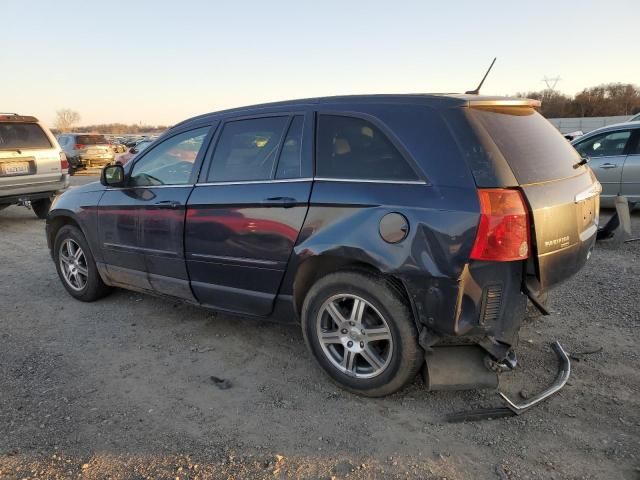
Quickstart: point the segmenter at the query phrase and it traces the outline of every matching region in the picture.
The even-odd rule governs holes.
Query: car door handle
[[[619,166],[616,164],[609,163],[605,163],[601,165],[600,168],[607,169],[616,168]]]
[[[157,202],[153,205],[160,207],[171,208],[177,208],[180,206],[180,202],[168,200],[164,200],[162,201]]]
[[[289,208],[294,207],[297,203],[295,198],[289,197],[270,197],[262,201],[263,204],[270,204],[276,206],[281,206],[285,208]]]

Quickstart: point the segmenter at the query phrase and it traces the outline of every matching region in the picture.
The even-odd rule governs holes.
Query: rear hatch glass
[[[78,135],[76,139],[76,144],[87,145],[103,145],[109,143],[104,135]]]
[[[466,109],[468,118],[483,141],[486,153],[494,164],[507,163],[526,198],[531,214],[532,237],[535,255],[528,264],[527,287],[534,292],[541,292],[575,274],[586,262],[594,243],[597,230],[599,205],[599,187],[590,169],[584,166],[574,167],[581,157],[558,130],[532,108],[528,106],[483,106]]]
[[[46,134],[38,124],[34,123],[12,122],[0,122],[0,150],[33,149],[46,149],[53,148]]]
[[[479,126],[486,132],[508,163],[520,185],[555,180],[577,175],[584,172],[584,166],[574,170],[573,166],[581,159],[575,150],[557,129],[531,107],[527,106],[486,106],[469,108],[467,114],[474,125]]]

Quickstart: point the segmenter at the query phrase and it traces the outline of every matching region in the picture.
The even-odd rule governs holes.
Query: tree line
[[[75,126],[79,122],[81,118],[79,113],[70,109],[61,109],[56,112],[56,117],[52,131],[56,133],[73,131],[80,133],[98,132],[104,134],[131,134],[154,133],[160,133],[168,129],[169,126],[158,125],[154,126],[150,125],[132,124],[116,123]]]
[[[518,93],[517,96],[539,100],[543,103],[539,110],[541,114],[548,118],[581,117],[615,116],[632,115],[640,112],[640,88],[634,84],[611,83],[592,87],[586,88],[574,96],[570,96],[554,90],[548,89],[535,92]]]

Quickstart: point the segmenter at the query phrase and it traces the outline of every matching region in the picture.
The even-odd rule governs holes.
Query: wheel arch
[[[328,274],[344,271],[355,271],[385,279],[391,288],[397,292],[410,307],[417,327],[419,326],[415,306],[403,281],[399,277],[384,272],[373,263],[337,255],[327,253],[319,255],[315,255],[305,260],[297,269],[293,283],[293,302],[295,311],[298,317],[301,317],[302,306],[309,291],[316,282]]]
[[[52,253],[56,236],[60,229],[66,225],[72,225],[78,228],[84,233],[84,231],[80,223],[73,213],[65,210],[66,211],[60,211],[50,212],[47,222],[46,235],[47,233],[47,243],[50,250]]]

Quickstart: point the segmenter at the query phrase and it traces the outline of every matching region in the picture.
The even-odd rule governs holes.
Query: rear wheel
[[[355,272],[338,272],[322,278],[311,289],[305,299],[302,310],[302,327],[305,340],[316,361],[335,382],[350,391],[372,397],[388,395],[398,390],[414,379],[423,362],[423,350],[418,346],[417,332],[410,309],[398,291],[384,279],[372,275]]]
[[[108,294],[111,290],[102,280],[98,272],[94,259],[84,236],[80,229],[72,225],[66,225],[59,230],[56,236],[54,244],[54,259],[59,277],[67,291],[74,297],[80,300],[88,302],[94,301]]]
[[[51,205],[51,198],[45,198],[31,202],[31,206],[34,212],[39,219],[46,219]]]

